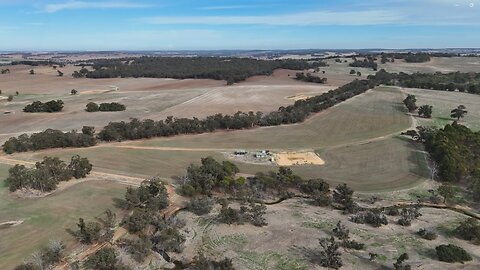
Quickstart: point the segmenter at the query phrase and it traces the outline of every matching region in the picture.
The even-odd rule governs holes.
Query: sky
[[[480,0],[283,0],[88,0],[0,0],[0,51],[40,51],[155,50],[288,49],[351,49],[374,48],[398,49],[407,48],[480,48]]]

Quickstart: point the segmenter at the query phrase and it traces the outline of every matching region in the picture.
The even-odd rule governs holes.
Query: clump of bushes
[[[213,208],[213,207],[215,203],[214,199],[210,198],[206,196],[202,196],[204,197],[195,198],[190,201],[187,205],[187,210],[188,210],[199,216],[209,214]]]
[[[437,238],[437,234],[435,232],[426,230],[427,229],[422,228],[417,232],[417,236],[418,235],[424,239],[429,240],[435,240]]]
[[[400,219],[398,220],[398,224],[404,226],[410,226],[412,221],[417,218],[421,216],[421,215],[416,207],[406,207],[408,208],[403,208],[401,212],[400,213]]]
[[[477,220],[473,218],[469,218],[461,223],[454,231],[455,235],[459,238],[466,240],[471,241],[476,244],[480,244],[480,224]]]
[[[234,209],[228,206],[228,201],[221,201],[222,208],[218,216],[219,222],[229,224],[242,224],[248,222],[255,226],[260,227],[267,225],[267,223],[264,217],[266,210],[266,206],[262,204],[251,203],[249,207],[241,206],[239,210]]]
[[[49,113],[56,112],[60,112],[63,108],[64,102],[61,100],[52,100],[45,103],[43,103],[39,101],[35,101],[31,104],[27,105],[23,110],[23,111],[28,113],[45,112]]]
[[[471,261],[472,259],[471,255],[467,253],[464,249],[458,246],[451,244],[447,244],[449,245],[441,245],[436,247],[436,252],[439,260],[442,261],[452,263],[456,262],[460,262],[462,263],[466,261]]]
[[[379,227],[383,225],[387,225],[389,223],[388,222],[385,215],[381,212],[373,210],[366,210],[350,217],[350,221],[360,224],[368,224],[374,227]]]
[[[123,104],[118,103],[114,102],[110,103],[102,103],[99,105],[93,102],[91,102],[86,105],[86,111],[89,112],[95,112],[100,111],[104,112],[115,111],[124,111],[126,110],[126,106]]]

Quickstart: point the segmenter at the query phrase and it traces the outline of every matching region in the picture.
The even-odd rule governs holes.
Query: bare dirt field
[[[276,163],[280,166],[284,166],[305,165],[324,165],[325,163],[318,155],[312,152],[285,152],[281,153],[275,154],[275,159]]]

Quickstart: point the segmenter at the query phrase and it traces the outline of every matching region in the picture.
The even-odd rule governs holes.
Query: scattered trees
[[[404,226],[410,226],[412,221],[420,216],[422,216],[421,215],[416,207],[406,207],[405,209],[404,207],[400,213],[400,219],[398,220],[398,224]]]
[[[451,244],[447,244],[449,245],[441,245],[436,247],[436,252],[439,260],[442,261],[452,263],[456,262],[460,262],[462,263],[466,261],[471,261],[472,259],[471,255],[467,253],[464,249],[458,246]]]
[[[57,73],[58,77],[63,77],[64,73],[59,70],[57,70]]]
[[[339,185],[334,189],[333,194],[333,202],[338,205],[341,209],[348,213],[353,213],[357,210],[357,206],[352,197],[354,192],[354,191],[345,184],[341,184],[343,185]]]
[[[424,117],[426,118],[430,118],[432,117],[433,107],[430,105],[423,105],[419,107],[418,111],[419,115]]]
[[[73,89],[70,91],[71,95],[77,95],[78,93],[79,92],[75,89]]]
[[[35,73],[35,72],[32,68],[29,72],[30,75],[34,75]]]
[[[35,101],[31,104],[27,105],[23,110],[25,112],[31,113],[42,112],[49,112],[47,113],[57,112],[61,111],[63,108],[63,104],[64,104],[62,100],[52,100],[45,103],[43,103],[39,101]]]
[[[373,69],[375,71],[377,70],[378,66],[377,62],[376,64],[374,58],[370,56],[368,56],[362,61],[363,60],[358,60],[355,58],[353,58],[354,61],[348,65],[351,67],[354,67],[369,68]]]
[[[14,96],[13,95],[9,95],[7,98],[8,103],[9,102],[13,101]]]
[[[127,270],[127,268],[121,264],[117,257],[118,256],[116,250],[112,247],[104,247],[91,256],[87,258],[83,265],[85,269],[98,270]]]

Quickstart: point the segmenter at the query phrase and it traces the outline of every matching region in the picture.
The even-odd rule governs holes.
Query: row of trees
[[[89,174],[93,167],[90,163],[87,158],[82,158],[76,155],[71,158],[70,162],[68,165],[63,161],[56,157],[45,157],[43,161],[35,163],[35,168],[28,168],[23,165],[18,164],[9,169],[9,174],[5,182],[11,192],[21,189],[32,189],[39,190],[43,192],[48,192],[56,189],[58,184],[63,181],[68,181],[73,177],[77,179],[84,178]]]
[[[52,100],[45,103],[39,101],[35,101],[32,103],[24,107],[23,111],[29,113],[46,112],[50,113],[55,112],[60,112],[63,108],[64,102],[61,100]]]
[[[96,145],[97,140],[94,136],[94,128],[92,127],[84,126],[81,133],[76,132],[75,130],[70,132],[63,132],[59,130],[48,129],[45,131],[30,135],[24,134],[17,137],[12,137],[3,144],[2,148],[5,153],[10,154],[17,152],[35,151],[38,150],[54,148],[79,147],[88,147]]]
[[[98,104],[93,102],[89,102],[86,106],[86,111],[89,112],[95,112],[100,111],[104,112],[115,111],[124,111],[126,110],[126,106],[124,104],[116,103],[118,102],[105,103],[101,103],[99,106]]]
[[[303,60],[259,60],[248,58],[199,57],[190,58],[182,57],[142,57],[138,58],[114,59],[104,59],[95,61],[93,67],[94,70],[84,73],[86,77],[91,78],[140,77],[163,78],[173,78],[178,79],[197,78],[221,80],[226,80],[228,84],[232,84],[236,82],[242,81],[249,77],[256,75],[270,75],[276,69],[282,68],[296,70],[303,70],[326,65],[322,62],[310,62]],[[79,76],[84,74],[75,74],[75,76]]]

